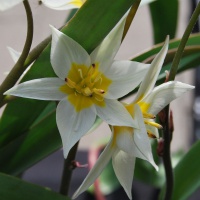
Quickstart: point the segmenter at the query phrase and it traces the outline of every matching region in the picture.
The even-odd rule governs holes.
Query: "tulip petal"
[[[160,51],[154,59],[151,64],[149,70],[144,78],[144,80],[141,84],[134,102],[138,102],[139,101],[151,92],[154,86],[161,69],[162,66],[168,49],[169,38],[168,35],[165,41],[164,45]]]
[[[140,102],[139,103],[140,107],[142,110],[142,111],[150,113],[154,115],[155,115],[160,111],[173,100],[179,97],[186,92],[192,89],[194,89],[194,86],[193,86],[183,83],[176,81],[172,81],[168,82],[156,87],[151,93]]]
[[[99,63],[99,69],[102,73],[109,68],[112,63],[115,56],[120,46],[125,23],[127,12],[123,17],[118,23],[105,38],[101,44],[90,54],[92,63]]]
[[[21,52],[19,52],[10,47],[7,47],[8,50],[15,64],[17,62],[21,54]]]
[[[75,8],[79,8],[83,5],[83,1],[81,0],[42,0],[42,3],[46,6],[52,9],[59,10],[67,10]]]
[[[136,127],[137,129],[137,124],[136,124],[131,116],[122,104],[116,100],[106,99],[104,100],[106,104],[104,107],[96,106],[96,111],[98,116],[109,124],[112,125],[119,126],[123,126]]]
[[[109,143],[99,157],[96,163],[92,169],[91,169],[81,185],[74,194],[72,198],[73,199],[74,199],[78,196],[83,192],[89,188],[101,173],[105,167],[108,163],[111,158],[112,155],[115,149],[113,148],[111,148],[111,142],[109,142]]]
[[[1,0],[0,3],[0,11],[4,11],[11,8],[20,3],[24,1],[22,0]]]
[[[4,95],[10,95],[17,96],[21,97],[28,98],[43,100],[59,100],[63,99],[66,95],[59,90],[60,86],[65,84],[66,83],[62,80],[58,78],[45,78],[41,79],[37,79],[25,82],[13,87],[4,93]]]
[[[144,123],[142,114],[140,109],[138,105],[135,105],[134,107],[135,113],[135,117],[138,121],[139,127],[139,129],[134,129],[134,143],[137,148],[140,152],[142,156],[138,157],[145,160],[146,160],[152,164],[156,170],[158,170],[158,166],[155,164],[152,153],[150,141],[148,137],[146,129]]]
[[[93,124],[95,120],[96,116],[95,112],[95,108],[92,106],[86,109],[84,109],[78,112],[76,112],[74,107],[68,102],[66,98],[65,98],[61,101],[60,101],[57,107],[56,114],[56,119],[58,128],[61,135],[63,146],[64,153],[64,157],[67,158],[69,151],[75,144],[79,139],[89,131]]]
[[[51,63],[54,70],[58,77],[64,80],[67,76],[70,69],[71,69],[73,63],[74,64],[84,65],[88,67],[89,67],[91,63],[89,54],[87,53],[85,49],[75,41],[52,26],[51,25],[52,32],[52,36],[51,55]]]
[[[105,76],[108,78],[112,80],[112,82],[110,86],[109,87],[108,92],[105,97],[109,99],[117,99],[125,95],[137,87],[144,77],[145,76],[150,65],[147,65],[142,63],[130,61],[115,61],[109,69],[105,72]]]
[[[133,175],[134,171],[135,163],[136,158],[134,157],[129,156],[128,154],[122,151],[118,150],[116,150],[112,157],[112,162],[115,173],[120,183],[124,189],[130,200],[131,198],[132,200],[131,188],[132,190]]]

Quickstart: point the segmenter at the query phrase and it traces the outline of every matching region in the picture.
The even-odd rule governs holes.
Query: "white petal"
[[[108,163],[111,158],[112,155],[115,149],[111,148],[111,144],[109,141],[109,143],[99,157],[96,163],[92,169],[90,171],[86,177],[81,185],[74,194],[72,198],[73,199],[74,199],[78,196],[83,192],[89,188],[101,173],[105,167]]]
[[[109,87],[107,95],[106,93],[106,98],[113,99],[117,99],[127,94],[131,91],[137,87],[144,77],[145,76],[150,65],[143,64],[138,62],[128,61],[115,61],[109,69],[105,72],[105,76],[112,80],[112,82],[110,86]]]
[[[152,164],[155,168],[157,170],[158,170],[158,166],[155,164],[152,153],[150,141],[148,137],[146,129],[144,123],[142,114],[138,105],[135,105],[134,109],[135,111],[135,117],[138,121],[139,127],[139,129],[134,129],[134,141],[135,145],[140,153],[141,151],[141,156],[139,158],[146,160]]]
[[[0,11],[4,11],[13,7],[18,4],[22,2],[24,0],[0,0]]]
[[[123,126],[136,127],[137,129],[137,124],[135,124],[133,119],[126,109],[121,103],[116,100],[105,99],[106,106],[102,107],[96,106],[97,115],[102,119],[108,123],[108,124],[118,126]]]
[[[173,100],[179,97],[186,92],[192,89],[194,89],[194,86],[193,86],[183,83],[176,81],[172,81],[170,82],[169,82],[162,84],[154,89],[150,94],[139,103],[142,109],[143,109],[143,107],[148,109],[145,111],[155,115],[160,111]]]
[[[61,135],[63,146],[64,153],[64,157],[67,158],[69,151],[81,137],[89,131],[93,124],[95,120],[96,116],[95,112],[94,107],[87,108],[80,111],[79,112],[75,111],[74,107],[66,100],[68,99],[64,99],[58,104],[56,112],[56,119],[58,128]]]
[[[159,74],[164,61],[168,48],[169,37],[167,36],[165,43],[163,47],[154,59],[151,64],[149,70],[144,78],[144,80],[141,84],[134,102],[138,102],[136,101],[140,100],[151,92],[154,86],[156,81]]]
[[[140,6],[142,6],[150,3],[156,1],[154,0],[142,0],[140,4]]]
[[[52,9],[59,10],[67,10],[75,8],[79,8],[83,5],[83,1],[81,0],[42,0],[42,3],[46,6]]]
[[[127,153],[118,150],[117,152],[116,150],[112,157],[112,161],[114,170],[117,177],[120,183],[124,189],[127,194],[130,200],[131,199],[132,199],[131,189],[132,189],[133,176],[135,164],[135,157],[132,157],[127,154]]]
[[[146,130],[151,132],[156,138],[159,138],[159,133],[157,128],[153,126],[146,124],[145,123]]]
[[[25,82],[13,87],[4,93],[6,95],[10,95],[22,97],[27,98],[37,99],[44,100],[59,100],[63,99],[66,95],[59,90],[60,86],[64,85],[65,83],[64,81],[58,78],[45,78],[41,79],[37,79]]]
[[[58,77],[62,78],[60,79],[65,79],[67,76],[68,72],[71,68],[73,63],[77,64],[81,64],[89,67],[91,63],[89,54],[85,51],[85,49],[75,41],[55,28],[51,26],[52,32],[52,36],[51,55],[51,63],[54,70]]]
[[[17,62],[21,54],[21,52],[19,52],[10,47],[7,47],[8,50],[15,64]]]
[[[109,68],[120,46],[125,23],[127,12],[123,17],[118,23],[105,38],[101,44],[90,54],[92,63],[99,63],[100,67],[99,69],[102,73],[103,72]]]

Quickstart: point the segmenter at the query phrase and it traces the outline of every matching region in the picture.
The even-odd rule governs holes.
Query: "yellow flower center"
[[[75,108],[77,112],[85,108],[86,108],[90,107],[93,103],[99,106],[105,106],[104,97],[108,89],[108,88],[112,81],[109,79],[103,74],[98,70],[98,64],[92,64],[89,68],[83,65],[73,64],[68,74],[68,77],[65,78],[66,84],[60,87],[60,90],[65,93],[68,94],[68,99]]]

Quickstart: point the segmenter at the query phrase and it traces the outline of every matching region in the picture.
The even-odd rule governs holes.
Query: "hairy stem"
[[[31,9],[28,0],[24,1],[23,2],[25,8],[27,19],[27,35],[24,47],[22,53],[20,57],[8,75],[3,82],[0,87],[0,103],[2,103],[4,96],[3,97],[4,92],[11,88],[13,86],[14,86],[17,81],[21,75],[24,71],[25,70],[24,63],[29,53],[31,47],[33,36],[33,19]]]

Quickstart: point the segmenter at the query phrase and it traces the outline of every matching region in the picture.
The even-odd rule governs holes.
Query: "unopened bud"
[[[71,168],[72,170],[76,168],[87,168],[88,166],[88,164],[83,164],[83,165],[78,162],[74,160],[74,161],[71,162]]]
[[[164,140],[165,139],[161,138],[158,140],[157,152],[158,156],[162,157],[164,153]]]

